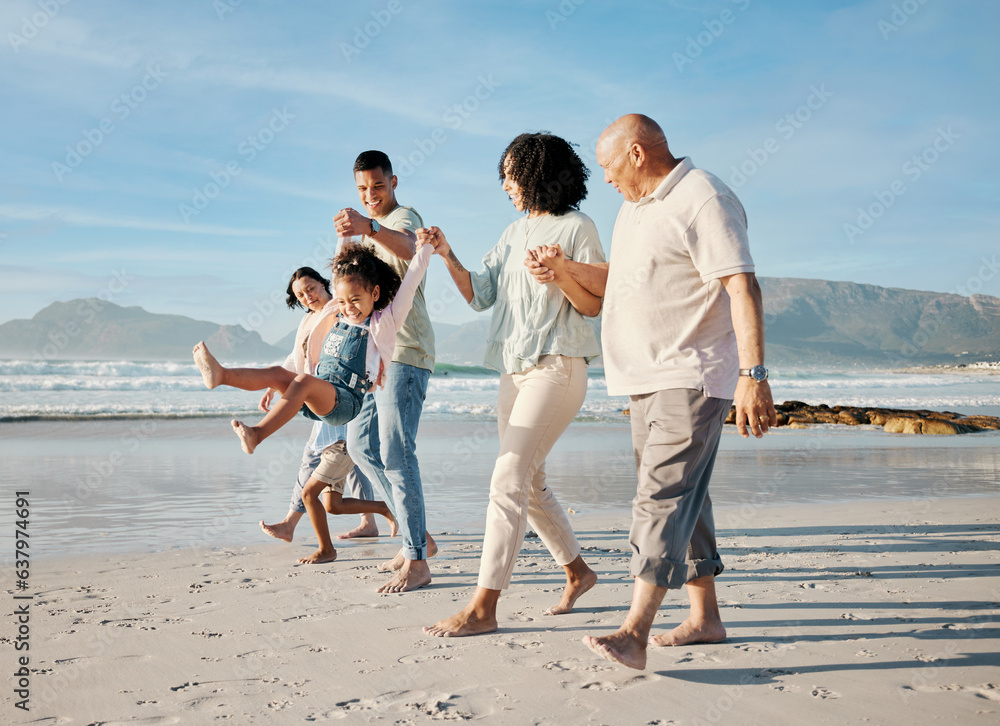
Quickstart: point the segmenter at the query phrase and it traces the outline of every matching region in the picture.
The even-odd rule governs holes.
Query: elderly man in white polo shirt
[[[594,294],[605,297],[602,339],[608,393],[630,396],[632,431],[638,478],[630,539],[633,549],[631,572],[636,577],[631,609],[622,626],[612,635],[582,638],[598,655],[632,668],[645,668],[647,644],[663,646],[718,642],[727,636],[716,599],[715,576],[724,569],[717,551],[708,486],[724,421],[735,399],[739,434],[760,437],[777,422],[764,364],[762,299],[748,247],[745,211],[733,192],[716,177],[693,166],[690,158],[674,159],[661,128],[650,118],[634,114],[619,118],[604,131],[597,144],[597,158],[606,178],[625,198],[614,228],[609,264],[589,266],[566,259],[559,249],[546,249],[545,266],[527,264],[541,282],[567,273]],[[667,591],[687,584],[691,605],[689,617],[672,631],[649,637],[652,621]]]

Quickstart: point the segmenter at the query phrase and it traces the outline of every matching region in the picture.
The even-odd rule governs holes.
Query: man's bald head
[[[633,201],[653,190],[658,184],[679,162],[671,155],[663,129],[653,119],[641,114],[629,114],[619,118],[603,131],[597,142],[597,160],[605,171],[605,180],[615,185],[626,199]]]
[[[669,152],[665,135],[661,127],[653,119],[641,114],[628,114],[621,117],[607,127],[597,142],[607,141],[614,145],[625,146],[631,146],[634,142],[640,145],[651,155],[664,153],[669,157]]]

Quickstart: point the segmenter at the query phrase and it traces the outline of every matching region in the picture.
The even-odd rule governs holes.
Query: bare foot
[[[204,383],[208,389],[213,389],[221,383],[223,368],[216,359],[209,351],[203,341],[197,344],[193,350],[193,358],[202,375]]]
[[[390,537],[394,537],[398,534],[399,528],[398,522],[390,513],[386,517],[390,525]],[[436,544],[435,546],[435,554],[436,552]]]
[[[233,419],[231,423],[235,431],[241,442],[241,446],[245,453],[249,454],[253,453],[259,441],[255,427],[249,427],[237,420]]]
[[[377,567],[378,570],[383,572],[396,571],[400,569],[406,561],[403,553],[403,549],[400,549],[392,560],[386,562],[380,563]]]
[[[377,527],[373,522],[370,524],[364,522],[348,532],[337,535],[337,539],[343,540],[355,538],[368,537],[375,537],[379,536],[379,531]]]
[[[295,525],[288,522],[284,521],[271,525],[265,524],[262,519],[259,523],[260,528],[267,534],[272,537],[290,543],[293,539]]]
[[[379,593],[387,594],[408,592],[428,585],[431,581],[431,575],[426,560],[406,560],[406,564],[401,568],[391,580],[378,589]]]
[[[404,554],[402,547],[392,560],[378,564],[377,569],[384,572],[399,570],[408,561]],[[435,556],[438,552],[438,548],[435,541],[429,539],[427,547],[427,558],[429,559]],[[392,533],[394,535],[398,529],[398,524],[396,528]]]
[[[554,615],[563,614],[571,612],[576,601],[579,597],[591,589],[596,583],[598,578],[595,572],[588,570],[588,572],[579,579],[572,580],[568,580],[564,590],[559,604],[544,610],[545,614]]]
[[[691,617],[669,632],[653,636],[649,640],[649,645],[662,647],[669,646],[676,646],[703,643],[719,643],[726,639],[726,629],[721,622],[694,621]]]
[[[332,562],[337,559],[337,552],[334,548],[328,551],[321,548],[307,557],[300,558],[296,561],[300,564],[318,564]]]
[[[423,630],[426,634],[438,637],[462,637],[493,632],[499,628],[495,617],[477,613],[471,604],[458,613],[431,626],[425,626]]]
[[[642,642],[634,633],[620,630],[612,635],[600,637],[583,636],[582,641],[596,654],[610,661],[632,668],[640,670],[644,669],[646,665],[646,643]]]

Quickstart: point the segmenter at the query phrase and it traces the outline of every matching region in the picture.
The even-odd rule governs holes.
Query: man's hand
[[[746,376],[741,376],[738,383],[734,399],[736,410],[736,423],[739,434],[748,439],[750,432],[757,438],[761,438],[770,428],[777,425],[777,417],[768,380],[758,382]]]
[[[542,265],[550,269],[557,278],[564,273],[566,258],[564,252],[558,243],[553,245],[542,245],[535,249],[536,258]]]
[[[553,248],[562,256],[562,252],[558,245],[550,246],[542,245],[535,249],[528,249],[524,264],[539,284],[546,284],[554,282],[556,276],[554,270],[547,265],[551,260],[546,251]]]
[[[371,220],[351,208],[346,208],[337,213],[333,219],[338,238],[348,238],[352,236],[361,236],[369,234],[371,230]]]
[[[416,234],[417,242],[416,246],[418,250],[425,245],[430,245],[436,254],[447,257],[451,249],[442,231],[437,227],[430,227],[416,229]]]

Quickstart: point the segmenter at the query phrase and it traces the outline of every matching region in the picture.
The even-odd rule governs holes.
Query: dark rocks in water
[[[988,416],[965,416],[959,413],[922,410],[836,406],[831,407],[825,404],[815,406],[799,401],[787,401],[776,406],[778,427],[805,428],[812,424],[836,424],[853,426],[864,425],[878,425],[890,433],[950,435],[1000,429],[1000,418]],[[735,424],[735,407],[732,407],[726,420],[727,424]]]

